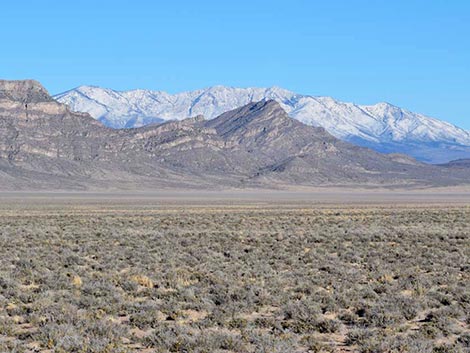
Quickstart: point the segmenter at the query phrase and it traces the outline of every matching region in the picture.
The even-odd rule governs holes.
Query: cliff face
[[[47,157],[68,160],[91,159],[94,151],[97,147],[100,133],[107,129],[87,114],[73,113],[64,105],[55,102],[39,84],[33,81],[27,81],[23,82],[17,81],[10,83],[3,81],[0,85],[2,98],[0,102],[0,157],[4,158],[13,163],[29,162],[34,163],[36,158]]]
[[[24,103],[24,104],[33,103],[46,102],[50,102],[54,101],[51,97],[47,91],[39,82],[32,80],[22,80],[16,81],[0,80],[0,100],[6,100]]]
[[[338,140],[323,129],[305,125],[290,118],[276,101],[265,101],[251,103],[208,121],[200,117],[134,129],[116,130],[104,126],[87,114],[72,112],[64,105],[54,101],[40,84],[34,81],[0,81],[0,189],[22,189],[131,188],[192,187],[292,187],[300,185],[362,185],[451,185],[470,182],[464,170],[426,165],[398,155],[385,155]]]
[[[275,100],[290,117],[306,125],[325,128],[332,135],[342,140],[361,146],[370,148],[382,153],[403,153],[422,161],[437,164],[470,157],[470,132],[444,121],[407,110],[388,103],[380,103],[373,105],[361,105],[339,101],[331,97],[325,97],[304,95],[277,87],[265,88],[243,88],[216,86],[194,91],[171,94],[161,91],[138,90],[126,91],[117,91],[98,87],[82,86],[55,96],[60,102],[68,105],[73,110],[88,112],[96,119],[113,128],[127,128],[143,126],[169,120],[182,120],[198,114],[204,115],[208,121],[224,113],[249,104],[265,100]]]

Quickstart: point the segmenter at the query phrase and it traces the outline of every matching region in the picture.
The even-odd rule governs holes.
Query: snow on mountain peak
[[[374,105],[360,105],[338,101],[330,97],[319,97],[299,94],[276,86],[265,88],[240,88],[218,85],[204,89],[173,94],[160,91],[141,90],[119,91],[92,86],[82,86],[55,96],[57,100],[70,106],[73,110],[87,112],[106,125],[116,128],[133,127],[174,119],[180,120],[199,115],[212,119],[225,112],[252,102],[268,99],[276,100],[291,117],[309,125],[322,127],[338,138],[375,149],[382,152],[394,152],[407,153],[421,160],[439,163],[453,159],[470,157],[470,133],[449,123],[405,110],[386,102],[378,103]]]

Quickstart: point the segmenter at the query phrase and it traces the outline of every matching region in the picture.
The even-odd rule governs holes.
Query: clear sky
[[[7,79],[33,78],[39,80],[54,94],[82,85],[96,85],[121,90],[139,88],[168,91],[172,93],[206,87],[218,84],[243,87],[254,86],[262,87],[276,85],[304,94],[332,96],[341,100],[367,104],[383,101],[446,120],[470,130],[470,0],[367,0],[213,1],[90,0],[80,1],[17,0],[2,2],[0,13],[1,52],[0,59],[0,77]]]

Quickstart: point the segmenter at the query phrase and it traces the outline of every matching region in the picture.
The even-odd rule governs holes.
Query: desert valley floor
[[[375,192],[327,191],[309,192],[171,192],[128,194],[4,193],[0,195],[0,352],[147,352],[423,352],[470,352],[470,195],[467,191]]]

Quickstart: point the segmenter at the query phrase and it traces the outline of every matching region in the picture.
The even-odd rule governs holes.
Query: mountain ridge
[[[61,102],[68,105],[74,110],[87,112],[108,126],[115,128],[132,128],[174,119],[180,120],[196,115],[203,115],[209,119],[252,102],[268,99],[275,99],[291,117],[308,125],[324,128],[336,137],[349,142],[385,153],[402,153],[410,155],[422,161],[439,164],[457,159],[468,158],[470,154],[470,132],[447,122],[432,118],[383,102],[372,105],[360,105],[342,102],[330,97],[303,95],[279,87],[263,88],[244,88],[228,87],[219,85],[203,89],[172,94],[161,91],[141,90],[119,91],[89,86],[81,86],[54,97]]]
[[[323,128],[310,126],[291,118],[276,100],[267,100],[251,103],[224,113],[209,121],[200,116],[130,129],[114,129],[107,127],[86,113],[73,112],[67,105],[51,100],[37,84],[0,82],[4,94],[0,101],[0,189],[7,190],[27,189],[110,189],[143,190],[169,188],[187,189],[242,188],[288,188],[330,186],[367,187],[425,187],[470,184],[468,173],[460,168],[449,168],[427,165],[406,156],[384,154],[337,139]]]

